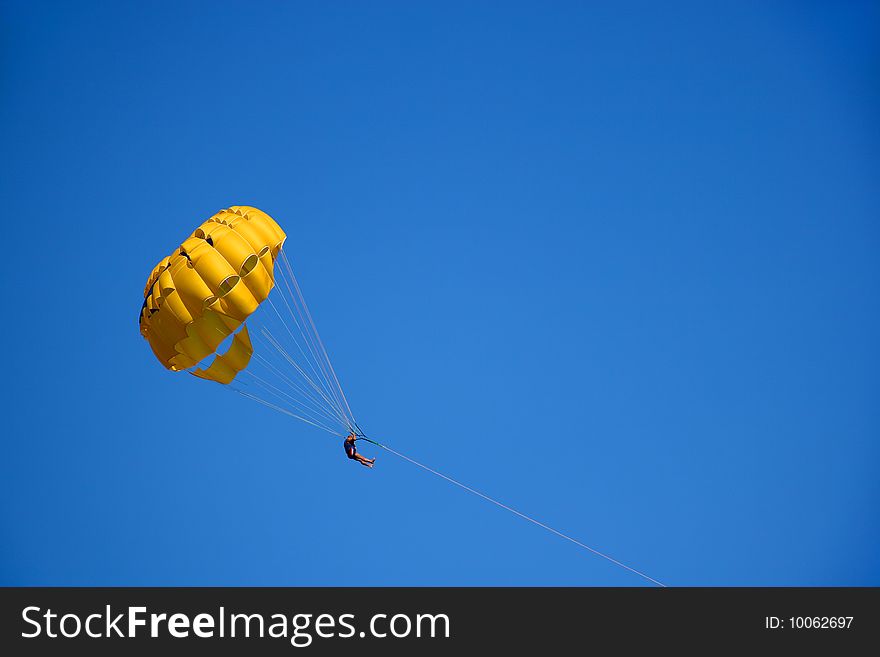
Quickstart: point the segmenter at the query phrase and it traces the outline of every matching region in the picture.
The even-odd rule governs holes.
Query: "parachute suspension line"
[[[299,386],[259,353],[254,351],[251,367],[242,372],[252,377],[261,387],[266,389],[276,397],[283,396],[292,401],[284,403],[293,410],[304,413],[308,412],[315,413],[323,416],[333,424],[341,423],[340,418],[333,408],[322,402],[313,395],[308,394],[307,390]],[[278,379],[289,386],[300,395],[301,399],[292,397],[256,374],[253,370],[257,369],[256,364],[266,368],[267,375],[274,380]],[[309,378],[303,373],[303,377],[313,386]],[[267,332],[266,328],[261,328],[261,332]],[[261,338],[260,335],[252,334],[257,338]],[[267,345],[272,343],[265,341]]]
[[[665,584],[573,538],[486,495],[407,456],[385,445],[372,440],[360,433],[359,437],[402,459],[419,467],[463,489],[544,529],[630,572],[635,574],[652,583],[665,588]]]
[[[276,405],[248,392],[232,386],[230,386],[230,389],[245,397],[264,405],[272,409],[285,414],[294,418],[300,420],[336,436],[341,436],[342,434],[334,431],[322,425],[317,424],[309,420],[286,409]]]
[[[303,371],[301,371],[302,376],[308,380],[310,384],[317,389],[317,385],[320,385],[324,398],[334,406],[339,404],[327,399],[327,395],[331,395],[329,381],[318,373],[321,365],[318,365],[317,356],[310,346],[301,326],[294,313],[284,293],[283,288],[278,287],[278,292],[287,309],[289,316],[293,321],[297,328],[309,352],[308,356],[287,323],[281,315],[271,299],[267,299],[268,302],[290,337],[293,341],[307,366],[311,371],[314,376],[314,379]]]
[[[312,334],[316,340],[320,348],[327,366],[336,384],[336,388],[347,411],[347,416],[350,420],[349,428],[356,423],[344,392],[330,360],[329,355],[324,345],[301,291],[300,287],[284,250],[280,251],[281,258],[297,293],[297,297],[308,320],[312,330]]]
[[[284,359],[287,360],[313,389],[316,393],[325,400],[325,405],[343,426],[349,426],[341,411],[321,390],[307,375],[291,356],[266,328],[260,329],[265,337]]]
[[[330,394],[329,389],[324,383],[315,368],[313,363],[314,353],[311,358],[307,356],[299,342],[270,298],[267,301],[279,319],[296,346],[303,359],[307,365],[325,393]],[[279,294],[287,307],[289,313],[294,322],[302,335],[302,331],[289,305],[280,288],[279,289]],[[308,379],[310,383],[313,383],[312,379],[305,372],[301,372],[303,376]],[[302,336],[305,343],[305,336]]]
[[[283,393],[274,386],[259,377],[253,371],[253,366],[249,369],[243,370],[243,373],[251,376],[258,380],[264,388],[268,387],[273,388],[285,396],[290,398],[297,405],[294,410],[302,410],[298,407],[303,407],[302,412],[308,411],[321,414],[318,409],[308,405],[305,401],[314,401],[332,423],[341,422],[343,426],[347,426],[347,424],[338,413],[335,408],[327,406],[316,399],[303,393],[303,400],[295,399]],[[295,389],[304,393],[308,392],[298,386],[276,368],[267,360],[258,353],[254,352],[252,356],[259,360],[268,369],[275,375],[284,380]],[[310,384],[314,385],[303,371],[302,375]],[[218,333],[222,333],[219,329],[215,328]],[[292,361],[295,367],[298,367],[296,363]],[[268,331],[264,327],[261,331]],[[277,397],[277,393],[273,393]]]
[[[229,387],[243,396],[334,435],[345,435],[340,430],[355,431],[356,423],[323,343],[317,333],[317,329],[283,248],[276,259],[275,276],[272,295],[265,299],[266,311],[249,318],[250,334],[257,349],[253,350],[250,365],[239,379],[237,387]]]
[[[303,350],[298,341],[297,346],[321,387],[332,406],[337,407],[344,420],[343,424],[351,429],[354,420],[343,406],[344,393],[342,393],[337,378],[331,379],[332,366],[329,362],[329,356],[320,341],[314,321],[308,313],[308,309],[283,248],[279,253],[283,266],[276,267],[276,286],[289,315],[295,324],[308,353]],[[293,337],[292,331],[287,327],[288,333]]]
[[[334,404],[342,411],[342,405],[331,382],[326,368],[317,347],[316,342],[302,311],[302,303],[294,293],[290,283],[284,275],[284,269],[280,268],[275,278],[283,281],[287,294],[281,294],[290,314],[300,333],[318,370],[320,370],[320,376],[315,372],[316,377],[322,382],[322,386],[327,394],[333,397]],[[290,297],[290,304],[286,299],[288,294]],[[291,271],[288,265],[287,270]],[[283,250],[279,253],[283,255]],[[347,424],[349,423],[346,416]]]
[[[259,394],[246,390],[244,390],[234,385],[229,385],[224,388],[235,392],[247,398],[257,402],[267,407],[304,422],[310,425],[337,436],[342,436],[345,434],[338,430],[334,430],[316,419],[303,413],[295,412],[298,408],[289,402],[275,400],[269,401]],[[271,393],[280,398],[284,393],[279,391],[280,394],[276,393]],[[272,384],[261,383],[261,387],[270,386]],[[332,424],[339,424],[335,420]],[[248,383],[243,381],[244,386]]]
[[[266,328],[262,328],[261,331],[264,342],[273,348],[301,375],[303,379],[314,391],[314,393],[304,389],[308,396],[319,404],[324,407],[340,420],[342,419],[339,410],[318,386],[299,365],[291,355],[286,351],[277,338]],[[318,397],[314,396],[316,392]]]
[[[280,276],[284,281],[298,311],[303,324],[306,329],[306,334],[310,337],[312,346],[324,358],[316,357],[321,366],[322,371],[327,378],[329,385],[331,374],[336,385],[334,396],[340,404],[344,402],[347,412],[346,417],[353,421],[350,409],[345,401],[344,393],[337,379],[327,352],[324,346],[293,271],[286,253],[282,250],[280,254],[288,277]],[[289,287],[292,282],[293,288]]]
[[[319,414],[326,419],[333,423],[338,422],[339,418],[334,416],[331,409],[322,404],[319,399],[315,398],[313,393],[302,387],[288,377],[274,366],[267,360],[255,352],[253,356],[257,358],[263,366],[270,370],[286,383],[291,389],[302,395],[303,399],[299,403],[306,407],[311,411]]]
[[[311,420],[317,425],[324,427],[323,420],[313,415],[314,411],[304,406],[301,401],[291,396],[252,372],[246,370],[245,372],[254,379],[261,386],[271,394],[283,401],[286,398],[291,406],[291,410],[295,410]],[[331,423],[336,421],[331,419]]]

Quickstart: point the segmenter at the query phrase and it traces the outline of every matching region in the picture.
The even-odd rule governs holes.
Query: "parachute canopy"
[[[206,220],[170,255],[162,259],[148,277],[139,319],[140,331],[163,366],[172,371],[187,371],[198,377],[223,384],[247,398],[338,436],[357,425],[284,249],[286,234],[268,214],[250,206],[233,206]]]
[[[284,231],[270,216],[256,208],[245,206],[233,206],[219,212],[203,223],[171,254],[160,261],[147,279],[139,321],[140,331],[163,366],[172,371],[189,370],[196,376],[226,384],[230,383],[249,363],[253,350],[247,328],[243,323],[268,296],[275,284],[275,261],[286,238]],[[237,331],[227,352],[216,354],[225,339]],[[211,355],[216,356],[206,369],[191,369]]]

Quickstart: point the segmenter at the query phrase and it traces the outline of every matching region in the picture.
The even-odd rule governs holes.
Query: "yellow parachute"
[[[256,208],[245,206],[233,206],[219,212],[203,223],[171,254],[160,261],[148,278],[139,319],[140,331],[163,366],[172,371],[190,370],[193,375],[225,384],[230,383],[249,363],[253,350],[245,321],[268,296],[275,284],[275,261],[286,238],[284,231],[270,216]],[[232,344],[224,354],[215,354],[223,341],[235,332]],[[191,369],[211,355],[216,356],[206,369]]]

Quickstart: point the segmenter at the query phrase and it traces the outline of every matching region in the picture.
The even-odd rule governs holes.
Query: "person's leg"
[[[356,454],[355,457],[361,464],[367,467],[372,467],[372,461],[369,459],[360,454]]]

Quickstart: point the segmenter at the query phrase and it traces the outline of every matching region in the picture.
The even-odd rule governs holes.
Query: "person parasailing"
[[[349,459],[355,460],[366,467],[372,468],[375,460],[375,458],[370,459],[358,453],[356,447],[356,443],[357,437],[353,430],[345,439],[343,444],[346,454]]]

